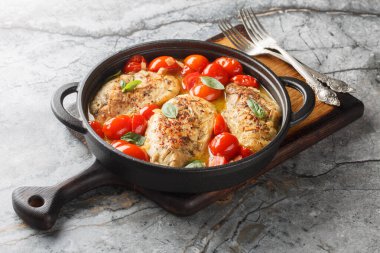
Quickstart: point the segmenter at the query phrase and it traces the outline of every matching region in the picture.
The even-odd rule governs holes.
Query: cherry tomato
[[[92,129],[102,138],[104,138],[104,134],[102,130],[102,126],[103,127],[98,121],[89,121],[89,123]]]
[[[228,128],[227,125],[224,120],[223,116],[220,114],[218,114],[215,119],[214,129],[213,127],[214,136],[224,132],[228,132]]]
[[[157,105],[153,104],[145,106],[140,110],[140,114],[145,117],[146,120],[149,120],[152,115],[154,114],[153,110],[160,108]]]
[[[136,114],[137,115],[133,115],[132,120],[132,132],[142,135],[144,134],[147,127],[147,122],[144,116]]]
[[[203,84],[198,82],[198,83],[193,86],[190,91],[190,93],[191,95],[200,97],[209,101],[215,100],[216,99],[222,95],[223,91],[224,90],[220,90],[214,89]]]
[[[244,158],[254,153],[250,150],[250,149],[243,146],[241,146],[240,149],[240,154],[242,157],[243,158]]]
[[[239,154],[240,150],[240,148],[238,140],[235,136],[229,133],[225,132],[214,137],[212,141],[210,142],[209,147],[212,154],[216,156],[224,156],[228,159],[230,159],[234,157]]]
[[[259,88],[260,85],[259,84],[256,78],[253,77],[248,75],[237,75],[232,78],[231,77],[231,82],[233,82],[237,84],[242,86],[246,86],[250,87]]]
[[[190,90],[195,84],[199,80],[200,74],[201,73],[195,72],[188,74],[183,78],[182,83],[183,89],[188,90]]]
[[[203,69],[202,75],[212,77],[216,79],[220,82],[225,85],[228,84],[229,80],[229,76],[227,72],[219,65],[216,63],[210,63],[212,64],[208,64],[204,70]]]
[[[113,141],[111,144],[113,147],[130,156],[140,159],[140,160],[149,161],[149,157],[147,153],[142,149],[138,146],[127,142],[128,141],[120,140],[116,140],[118,141]]]
[[[180,68],[180,67],[174,58],[170,56],[160,56],[151,61],[148,68],[150,72],[151,71],[156,72],[161,68],[164,68],[170,70],[175,70]]]
[[[189,67],[191,69],[198,72],[202,72],[205,67],[209,64],[209,62],[207,58],[201,55],[193,54],[195,55],[190,55],[185,58],[184,61],[185,65]]]
[[[222,156],[210,156],[208,161],[208,165],[209,167],[213,166],[224,165],[222,164],[227,164],[228,162],[227,158]]]
[[[243,69],[241,64],[235,59],[227,57],[221,57],[217,59],[216,58],[215,63],[216,63],[222,67],[229,75],[229,76],[233,76],[238,75],[243,73]]]
[[[131,131],[132,127],[132,121],[130,117],[126,115],[120,115],[116,117],[108,120],[103,126],[102,130],[103,130],[104,135],[113,140],[120,139],[120,137],[127,133]]]
[[[190,66],[185,65],[182,69],[181,71],[181,75],[184,76],[191,73],[198,72],[194,70],[189,67]]]
[[[123,71],[126,73],[133,72],[137,72],[141,70],[141,64],[142,62],[146,64],[146,59],[141,55],[135,55],[131,57],[124,66]]]

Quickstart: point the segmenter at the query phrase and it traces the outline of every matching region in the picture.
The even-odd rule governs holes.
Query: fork
[[[219,22],[219,26],[223,32],[237,48],[251,55],[255,55],[267,53],[285,60],[289,63],[304,77],[306,81],[314,90],[319,100],[326,103],[334,105],[340,105],[339,101],[335,92],[322,85],[315,77],[318,77],[327,83],[325,80],[329,81],[328,83],[335,88],[341,86],[341,83],[331,81],[332,79],[309,68],[305,69],[303,65],[302,65],[279,46],[275,40],[269,36],[257,19],[252,10],[248,11],[242,10],[240,13],[247,31],[253,41],[251,42],[242,35],[226,20],[222,20]],[[282,54],[281,55],[269,49],[276,50]],[[339,88],[342,90],[352,91],[351,89]],[[314,78],[312,74],[316,74]]]
[[[219,23],[219,27],[222,31],[225,36],[233,43],[235,47],[242,51],[243,51],[252,56],[255,56],[264,54],[268,54],[280,59],[286,62],[288,62],[282,55],[274,51],[257,47],[237,30],[228,20],[222,19]],[[351,87],[345,82],[331,77],[317,71],[300,62],[307,71],[316,79],[330,87],[334,91],[338,92],[345,93],[355,92],[355,89]]]

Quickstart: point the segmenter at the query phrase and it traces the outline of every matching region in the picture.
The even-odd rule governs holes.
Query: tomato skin
[[[251,155],[252,154],[254,153],[250,150],[250,149],[243,146],[241,146],[240,149],[240,154],[242,157],[243,158],[244,158]]]
[[[222,115],[221,114],[217,114],[216,119],[215,117],[215,122],[213,130],[214,134],[215,135],[216,135],[220,134],[224,132],[228,132],[228,128],[226,123]]]
[[[89,123],[92,129],[102,138],[104,138],[104,134],[102,130],[103,126],[97,121],[89,121]]]
[[[152,115],[154,114],[153,110],[160,108],[155,104],[151,104],[151,105],[144,106],[141,110],[140,108],[140,114],[147,120],[149,120]]]
[[[185,76],[191,73],[198,72],[194,70],[189,67],[190,66],[185,65],[182,69],[181,71],[181,75],[184,76]]]
[[[248,75],[237,75],[232,78],[231,77],[231,82],[233,82],[241,86],[253,87],[258,89],[260,86],[256,78],[253,77]]]
[[[148,68],[149,71],[156,72],[161,68],[164,68],[170,70],[175,70],[180,68],[180,67],[174,58],[170,56],[161,56],[152,60],[149,65]]]
[[[200,97],[209,101],[215,100],[223,94],[223,90],[217,90],[207,86],[199,82],[193,86],[190,91],[190,93],[191,95]]]
[[[192,72],[194,73],[190,73],[185,76],[184,77],[182,81],[182,85],[183,89],[188,90],[189,90],[198,82],[200,75],[200,73],[198,72]]]
[[[138,146],[127,142],[128,141],[120,140],[116,140],[111,143],[111,145],[115,148],[128,155],[144,161],[149,161],[149,157],[147,153],[142,149]]]
[[[134,132],[138,134],[143,135],[144,134],[147,127],[147,122],[144,116],[143,115],[135,114],[137,115],[133,115],[132,120],[132,132]]]
[[[132,121],[130,117],[126,115],[120,115],[118,116],[108,120],[109,121],[105,122],[102,129],[105,136],[111,139],[115,140],[120,139],[120,137],[127,133],[131,131],[132,127]]]
[[[216,79],[224,85],[228,84],[229,80],[229,76],[228,74],[221,66],[214,62],[215,63],[208,64],[205,68],[202,73],[202,75],[212,77]]]
[[[238,140],[235,136],[229,133],[225,132],[214,137],[212,141],[210,142],[209,147],[209,148],[211,152],[214,156],[223,156],[227,158],[227,159],[231,159],[240,153],[240,148]]]
[[[225,164],[229,163],[228,162],[227,158],[222,156],[210,156],[208,161],[208,165],[209,167],[213,166],[217,166]]]
[[[228,57],[220,57],[215,60],[215,64],[216,63],[222,67],[229,75],[230,77],[233,76],[238,75],[243,73],[243,69],[241,64],[236,59]]]
[[[190,55],[185,58],[184,61],[185,65],[189,67],[191,69],[198,72],[202,72],[205,67],[209,64],[209,60],[205,57],[203,55],[199,55],[195,54],[194,55]]]
[[[123,72],[126,73],[133,72],[137,72],[141,70],[141,64],[143,61],[146,65],[146,59],[141,55],[135,55],[131,57],[124,66],[123,68]]]

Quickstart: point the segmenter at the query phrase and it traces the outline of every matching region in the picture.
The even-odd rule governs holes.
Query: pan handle
[[[287,77],[280,77],[283,82],[285,86],[288,86],[295,89],[301,93],[303,97],[303,104],[301,108],[296,112],[292,112],[291,117],[290,123],[290,127],[291,127],[297,124],[301,121],[303,120],[310,115],[314,108],[315,104],[315,96],[314,92],[311,87],[304,82],[301,81],[295,78]]]
[[[12,202],[14,210],[25,223],[34,228],[44,230],[50,229],[56,221],[60,210],[63,205],[71,200],[84,193],[96,188],[107,185],[119,185],[130,186],[125,181],[121,181],[118,177],[105,168],[96,160],[88,169],[77,175],[68,179],[61,183],[54,186],[40,187],[21,187],[14,190],[12,194]]]
[[[87,131],[87,129],[83,127],[82,122],[67,112],[63,105],[63,101],[66,96],[75,92],[77,92],[77,88],[79,84],[78,82],[72,82],[74,83],[69,83],[62,86],[56,90],[51,101],[51,107],[54,114],[60,122],[61,122],[66,126],[73,130],[82,134],[85,134]]]

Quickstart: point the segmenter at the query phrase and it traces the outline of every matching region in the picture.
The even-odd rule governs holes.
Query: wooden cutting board
[[[362,116],[364,110],[364,106],[362,102],[349,94],[337,94],[341,102],[341,107],[331,106],[317,101],[314,109],[310,116],[299,124],[291,128],[288,133],[278,152],[270,164],[261,170],[260,176],[281,163],[297,154],[342,128]],[[146,189],[136,186],[130,186],[135,190],[156,203],[166,210],[177,215],[184,216],[191,215],[220,199],[224,198],[235,191],[256,181],[257,176],[237,186],[223,190],[198,194],[180,194],[160,192]],[[260,56],[255,58],[263,63],[267,66],[279,76],[284,76],[293,77],[304,80],[290,65],[278,59],[271,56]],[[292,110],[295,111],[301,107],[303,102],[302,95],[293,89],[288,88],[288,90],[292,105]],[[230,41],[221,34],[207,40],[227,46],[233,47]],[[242,33],[246,35],[245,31],[242,25],[235,27]]]

